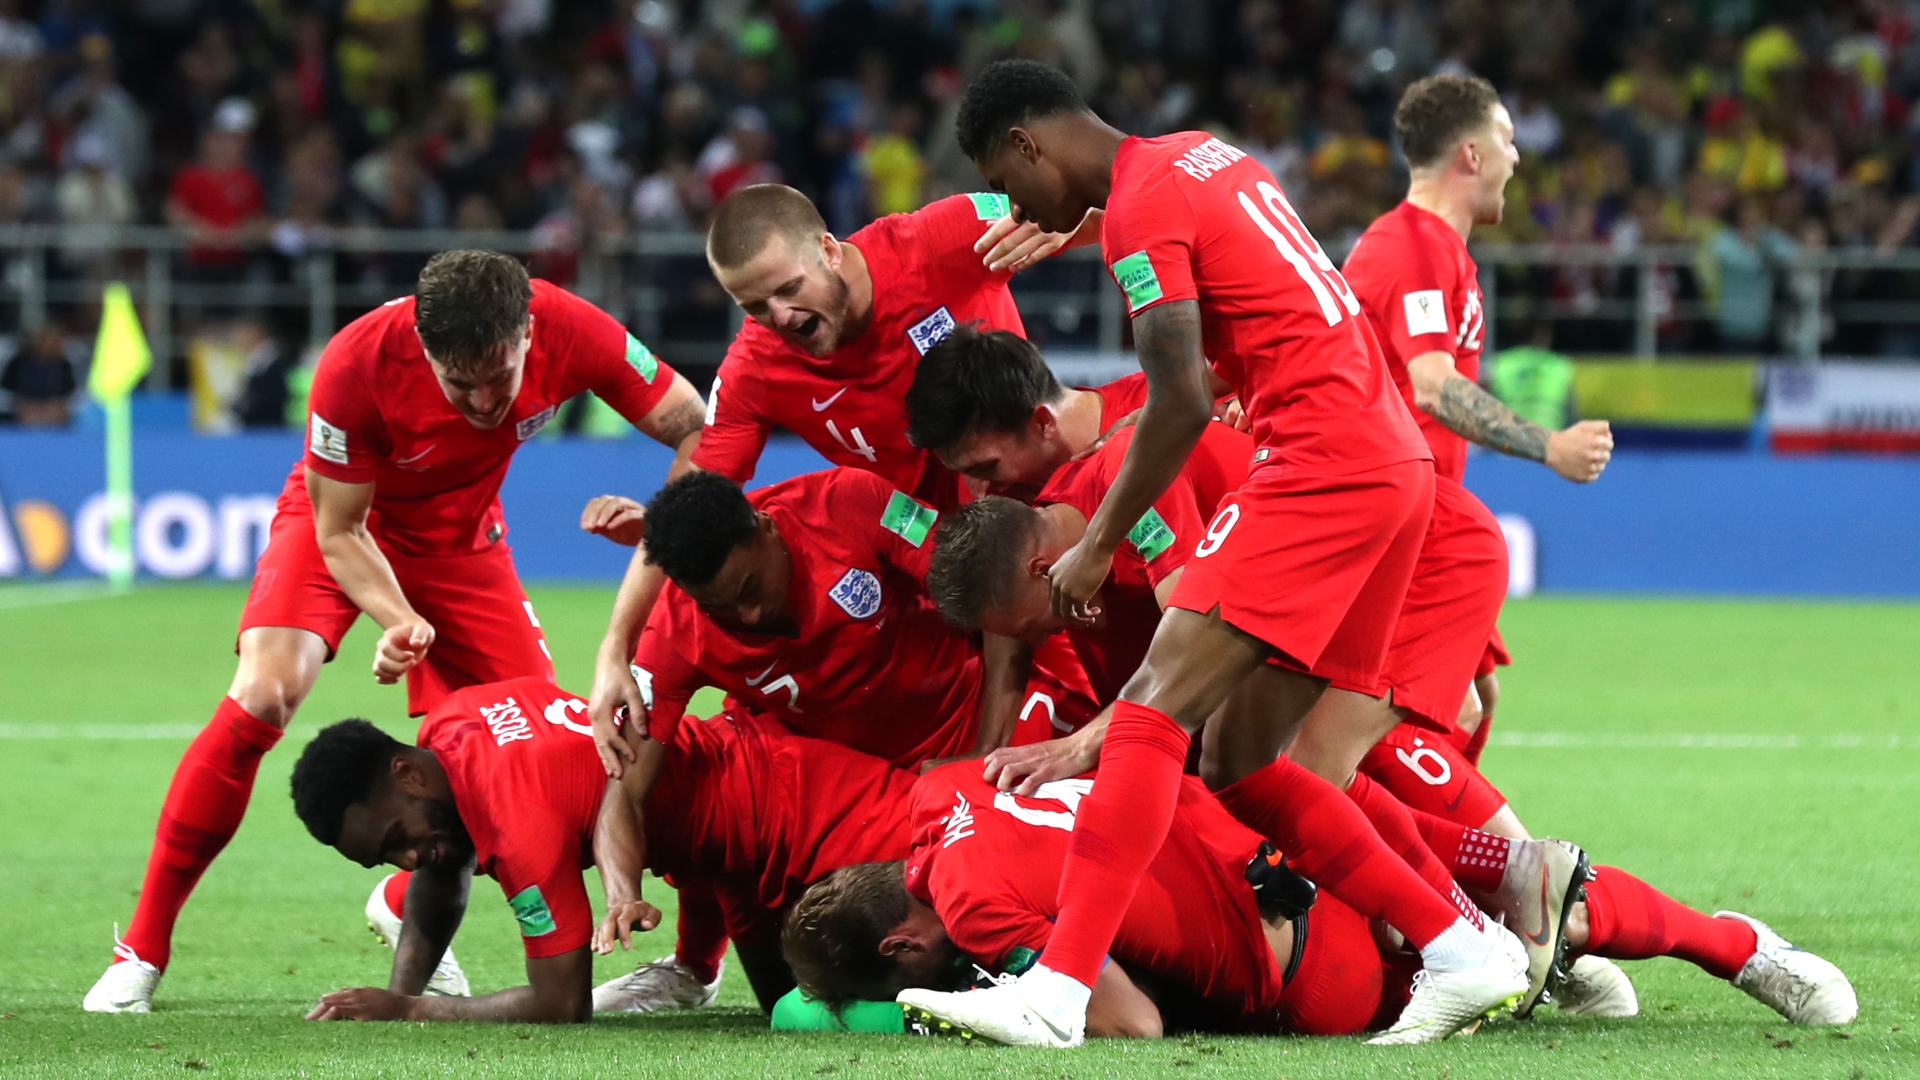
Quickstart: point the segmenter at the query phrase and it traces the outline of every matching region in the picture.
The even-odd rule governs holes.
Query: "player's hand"
[[[602,495],[591,500],[583,510],[579,527],[584,531],[628,547],[636,547],[642,542],[644,531],[644,505],[634,500],[621,495]]]
[[[1101,610],[1091,601],[1111,570],[1112,553],[1099,551],[1090,543],[1091,535],[1087,535],[1063,554],[1048,571],[1051,588],[1051,609],[1056,616],[1084,625],[1093,625]]]
[[[648,712],[628,661],[619,657],[602,657],[597,660],[595,677],[588,708],[595,746],[607,775],[613,779],[622,779],[626,765],[638,759],[635,744],[647,738]]]
[[[395,683],[424,657],[434,641],[436,636],[434,628],[424,620],[415,616],[387,628],[383,633],[376,648],[373,664],[373,672],[377,681],[383,684]]]
[[[1238,397],[1234,396],[1226,399],[1219,409],[1218,419],[1239,431],[1246,432],[1250,431],[1251,422]]]
[[[394,1021],[408,1019],[414,998],[371,987],[338,990],[321,997],[317,1006],[305,1016],[309,1020]]]
[[[636,900],[611,905],[595,932],[592,947],[598,955],[611,955],[616,939],[623,949],[631,949],[631,932],[637,927],[642,933],[655,929],[661,921],[663,915],[656,907],[643,901]]]
[[[1588,483],[1598,478],[1609,463],[1614,444],[1608,421],[1589,420],[1579,422],[1550,436],[1547,443],[1546,464],[1561,476],[1577,483]]]
[[[987,755],[983,778],[1001,790],[1031,796],[1045,783],[1077,776],[1094,768],[1098,764],[1099,746],[1077,732],[1067,737],[1030,745],[1000,748]]]
[[[974,252],[983,255],[983,263],[992,271],[1017,272],[1050,256],[1065,246],[1072,238],[1071,234],[1045,232],[1035,223],[1018,221],[1010,214],[996,220],[974,246]]]

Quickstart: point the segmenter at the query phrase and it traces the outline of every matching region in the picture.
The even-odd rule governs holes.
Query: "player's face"
[[[529,316],[527,326],[514,345],[503,351],[493,363],[479,366],[471,370],[452,371],[429,355],[428,360],[447,399],[472,426],[484,430],[493,429],[505,420],[523,382],[526,359],[531,343],[532,320]]]
[[[1045,154],[1040,145],[1025,128],[1014,128],[997,152],[987,159],[976,162],[976,166],[991,189],[1008,195],[1013,204],[1013,213],[1018,220],[1034,222],[1046,231],[1071,234],[1078,228],[1088,209],[1086,205],[1073,197],[1056,161]]]
[[[713,269],[719,282],[746,314],[794,346],[818,357],[835,351],[849,336],[851,288],[841,273],[845,250],[830,234],[822,234],[818,245],[796,245],[782,235],[771,238],[761,253],[735,270]]]
[[[1504,216],[1504,190],[1517,166],[1519,154],[1514,142],[1514,126],[1505,105],[1496,103],[1491,110],[1491,123],[1484,133],[1475,140],[1480,152],[1481,164],[1481,185],[1475,207],[1477,224],[1498,224]]]
[[[406,789],[401,782],[380,783],[368,801],[349,806],[344,816],[342,830],[335,848],[348,858],[368,869],[386,863],[408,872],[423,868],[456,869],[473,857],[473,846],[452,804]]]
[[[1031,501],[1060,465],[1062,459],[1056,448],[1057,423],[1049,406],[1041,405],[1026,428],[1012,432],[992,432],[970,435],[937,454],[949,468],[984,486],[984,493]]]
[[[768,515],[760,514],[760,526],[749,541],[735,548],[713,580],[702,586],[681,586],[703,611],[721,625],[737,630],[760,634],[796,635],[799,631],[788,615],[791,574],[791,557]]]
[[[1052,613],[1049,582],[1043,567],[1037,575],[1023,568],[1019,581],[1005,604],[983,609],[980,614],[980,629],[988,633],[1038,646],[1056,632],[1070,625]]]

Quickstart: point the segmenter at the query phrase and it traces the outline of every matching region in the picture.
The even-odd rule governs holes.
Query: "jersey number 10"
[[[1268,237],[1313,293],[1329,326],[1339,325],[1343,318],[1341,306],[1347,315],[1357,315],[1360,307],[1346,282],[1324,251],[1303,226],[1282,192],[1270,183],[1261,181],[1255,186],[1271,217],[1244,191],[1237,194],[1240,204],[1253,221]]]

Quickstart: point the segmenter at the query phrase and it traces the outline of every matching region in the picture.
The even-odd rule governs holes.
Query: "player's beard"
[[[851,289],[842,275],[829,269],[828,297],[823,311],[817,316],[822,322],[821,332],[808,347],[812,355],[820,356],[835,351],[850,334],[848,325],[851,302]]]
[[[454,804],[428,800],[423,809],[424,817],[429,827],[446,838],[444,852],[436,856],[431,865],[437,868],[454,869],[464,865],[473,857],[474,851],[472,842]]]

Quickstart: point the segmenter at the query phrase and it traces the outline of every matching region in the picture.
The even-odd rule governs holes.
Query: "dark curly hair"
[[[878,949],[889,932],[906,919],[911,906],[904,885],[904,862],[854,864],[843,867],[807,888],[785,919],[781,937],[782,952],[800,989],[809,997],[836,1009],[853,1000],[890,1000],[902,989],[898,966]]]
[[[1041,522],[1037,509],[1012,499],[998,496],[985,496],[943,515],[936,534],[936,545],[925,584],[938,609],[949,622],[963,629],[977,629],[982,613],[1008,603],[1031,538]]]
[[[969,158],[977,163],[988,160],[997,151],[1012,127],[1064,112],[1087,111],[1086,104],[1069,77],[1056,68],[1031,60],[1005,59],[990,64],[970,84],[961,103],[956,120],[958,145]]]
[[[389,775],[392,758],[406,746],[366,719],[352,718],[324,727],[304,749],[292,770],[291,791],[295,812],[314,838],[331,847],[338,842],[347,807],[368,801],[376,787]]]
[[[714,579],[734,549],[748,542],[758,526],[757,513],[738,484],[720,474],[694,470],[672,481],[655,494],[645,508],[644,535],[647,562],[660,568],[670,579],[684,586],[701,587]]]
[[[1061,387],[1033,344],[1017,334],[1002,330],[983,332],[972,326],[961,326],[927,352],[921,360],[906,396],[909,440],[914,446],[939,451],[977,433],[1022,431],[1037,405],[1052,402],[1061,396]]]
[[[1439,164],[1465,137],[1488,123],[1492,107],[1500,102],[1497,92],[1490,82],[1481,77],[1442,73],[1421,79],[1408,86],[1394,112],[1393,125],[1410,167],[1421,168]]]
[[[470,374],[494,361],[503,349],[511,348],[525,331],[532,294],[530,279],[522,263],[510,256],[487,250],[453,250],[434,255],[422,270],[417,281],[415,326],[423,346],[433,359],[453,371]]]

